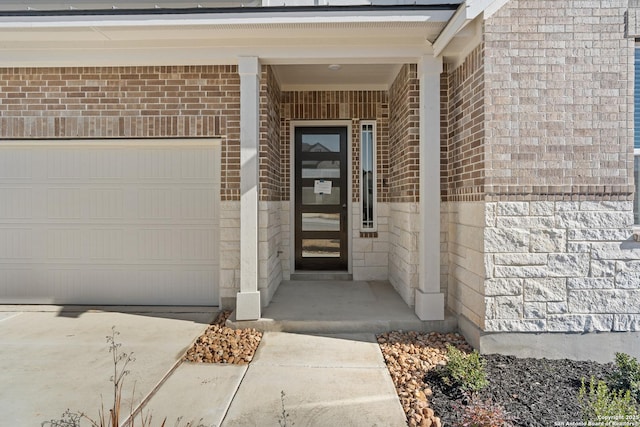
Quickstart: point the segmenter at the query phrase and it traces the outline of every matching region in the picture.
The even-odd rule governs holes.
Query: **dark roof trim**
[[[344,6],[286,6],[264,7],[236,7],[214,8],[209,7],[195,8],[174,8],[114,9],[99,9],[95,10],[85,9],[49,10],[0,11],[0,17],[36,17],[59,16],[129,16],[152,15],[170,15],[244,13],[282,13],[305,12],[355,12],[360,11],[364,12],[377,11],[456,11],[460,4],[443,3],[432,5],[366,5]]]

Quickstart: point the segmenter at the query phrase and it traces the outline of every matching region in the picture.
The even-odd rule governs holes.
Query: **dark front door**
[[[299,270],[348,270],[347,227],[347,127],[297,127],[295,131],[295,268]]]

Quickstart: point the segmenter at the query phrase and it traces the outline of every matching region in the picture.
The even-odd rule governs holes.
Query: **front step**
[[[345,272],[325,271],[298,271],[298,272],[291,273],[290,281],[353,281],[353,275],[349,273]]]
[[[226,321],[226,326],[236,329],[252,328],[264,332],[285,332],[301,334],[326,334],[381,333],[400,330],[409,331],[451,333],[457,331],[458,327],[457,317],[451,313],[447,312],[444,320],[432,321],[421,321],[417,318],[410,320],[362,319],[347,320],[317,319],[313,320],[295,319],[275,319],[266,317],[258,320],[239,321],[235,319],[235,310]]]

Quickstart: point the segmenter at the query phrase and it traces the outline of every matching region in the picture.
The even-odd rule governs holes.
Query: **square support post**
[[[422,320],[444,320],[444,295],[440,289],[440,214],[440,90],[440,76],[443,70],[442,59],[431,56],[424,56],[418,64],[418,74],[420,89],[420,108],[419,113],[420,125],[419,129],[420,141],[420,237],[419,245],[420,257],[419,284],[415,296],[415,313]]]
[[[239,57],[238,62],[238,71],[240,78],[240,151],[240,185],[241,189],[240,206],[240,291],[237,295],[236,304],[236,320],[256,320],[260,318],[261,312],[260,294],[258,290],[258,222],[259,168],[259,111],[260,89],[260,63],[258,57]]]

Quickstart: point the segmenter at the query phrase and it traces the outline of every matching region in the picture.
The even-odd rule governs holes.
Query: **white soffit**
[[[178,25],[174,23],[164,26],[140,26],[132,25],[104,26],[100,25],[63,27],[59,26],[49,27],[32,26],[18,27],[5,26],[0,22],[0,40],[17,42],[58,41],[84,41],[91,40],[114,41],[167,40],[180,40],[215,39],[257,39],[260,35],[272,38],[291,38],[316,39],[321,33],[324,40],[357,36],[364,37],[371,36],[373,32],[384,31],[384,37],[392,39],[412,37],[426,39],[435,38],[445,26],[445,22],[386,21],[388,22],[344,22],[304,23],[224,24],[192,24]]]
[[[0,16],[0,67],[166,65],[202,65],[235,63],[240,56],[257,56],[264,64],[367,63],[397,63],[415,61],[422,56],[432,52],[431,43],[440,34],[455,11],[450,7],[432,7],[399,8],[276,8],[272,11],[263,8],[231,9],[213,13],[210,8],[202,12],[135,11],[87,13],[21,14]]]
[[[302,64],[298,65],[277,65],[272,67],[283,91],[318,90],[387,90],[402,66],[401,64],[338,64],[340,69],[330,70],[327,64]]]
[[[420,56],[431,53],[431,43],[447,24],[443,16],[436,19],[422,11],[424,15],[394,16],[341,16],[289,17],[284,21],[276,18],[219,19],[208,20],[199,16],[195,22],[182,15],[168,20],[155,20],[145,21],[138,15],[136,21],[83,22],[77,21],[65,26],[62,21],[21,23],[0,19],[0,66],[13,67],[72,66],[180,65],[234,64],[238,56],[258,56],[264,64],[321,63],[343,62],[394,63],[416,61]],[[448,18],[454,11],[445,11]]]

